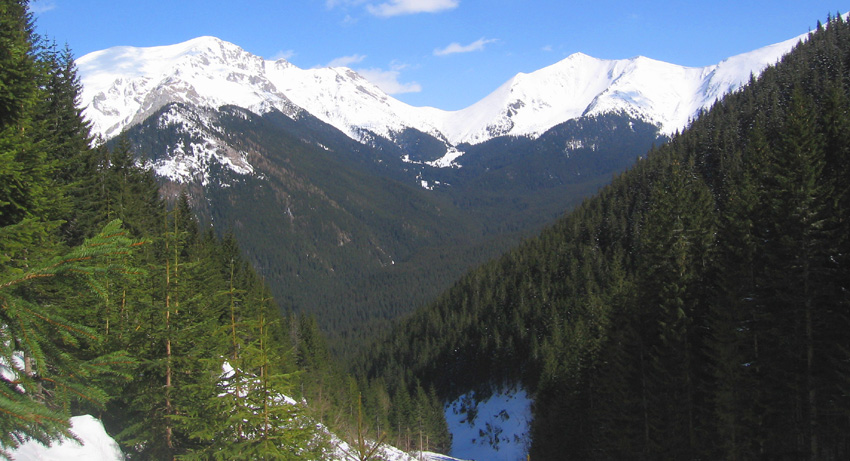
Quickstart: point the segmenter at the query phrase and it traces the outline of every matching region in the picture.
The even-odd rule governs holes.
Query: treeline
[[[848,285],[850,278],[850,138],[850,25],[838,16],[821,25],[794,51],[743,90],[726,97],[665,145],[652,150],[630,170],[533,240],[464,277],[436,303],[414,315],[386,339],[375,344],[360,368],[365,375],[426,378],[444,398],[506,380],[525,383],[535,394],[532,459],[846,459],[850,454],[850,327]]]
[[[374,429],[365,435],[377,441],[381,431],[416,448],[414,433],[432,441],[430,447],[447,446],[444,420],[440,439],[441,404],[421,387],[384,389],[379,383],[360,384],[341,372],[330,357],[314,318],[282,314],[263,280],[243,257],[232,234],[219,235],[198,225],[185,194],[171,204],[163,200],[152,172],[139,166],[126,137],[109,146],[93,143],[78,105],[80,86],[71,50],[59,48],[35,34],[25,0],[1,0],[0,5],[0,430],[0,458],[29,438],[46,444],[68,434],[68,417],[86,412],[99,416],[130,459],[325,459],[334,447],[317,421],[347,438],[358,425]]]

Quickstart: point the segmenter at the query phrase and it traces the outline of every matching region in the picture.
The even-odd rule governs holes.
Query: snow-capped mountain
[[[365,129],[388,139],[392,132],[411,126],[426,126],[416,109],[390,97],[352,70],[345,68],[300,69],[285,60],[269,61],[249,53],[235,45],[212,37],[200,37],[177,45],[145,48],[117,47],[88,54],[77,60],[83,88],[81,96],[95,133],[109,139],[125,128],[140,122],[166,104],[174,102],[214,108],[231,104],[260,114],[276,109],[292,118],[297,118],[304,110],[357,140],[363,140]]]
[[[536,72],[518,75],[476,104],[456,112],[409,105],[392,98],[349,68],[300,69],[285,60],[269,61],[213,37],[203,37],[177,45],[149,48],[117,47],[89,54],[77,60],[83,90],[81,98],[95,133],[109,139],[125,129],[132,147],[163,183],[163,195],[174,199],[184,189],[201,220],[220,229],[238,229],[247,254],[275,289],[275,295],[352,331],[387,312],[404,313],[435,296],[471,265],[506,249],[514,237],[545,225],[667,138],[658,135],[682,128],[696,112],[722,94],[735,89],[791,48],[797,39],[729,59],[708,68],[688,68],[646,59],[603,60],[577,54]],[[352,291],[372,290],[376,279],[392,305],[376,309],[371,298],[349,299]],[[363,312],[361,325],[341,318],[339,300],[345,300],[351,312]],[[445,265],[437,272],[429,268],[436,257]],[[410,291],[410,279],[426,288]],[[491,241],[476,248],[483,235]]]
[[[620,112],[659,125],[662,134],[669,135],[685,127],[692,118],[726,94],[736,90],[792,49],[805,35],[729,58],[718,64],[705,67],[686,67],[642,57],[619,60],[602,60],[580,53],[573,54],[558,63],[529,74],[519,74],[476,104],[453,113],[444,113],[437,125],[451,142],[476,144],[503,135],[538,137],[556,124],[584,116]]]
[[[620,112],[657,124],[665,135],[684,127],[692,117],[726,93],[736,90],[767,66],[774,63],[806,35],[733,57],[715,65],[699,68],[685,67],[641,57],[619,60],[602,60],[578,53],[548,67],[529,74],[518,74],[479,102],[459,111],[445,111],[429,107],[414,107],[393,98],[349,68],[300,69],[285,60],[269,61],[251,54],[233,44],[211,37],[201,37],[176,45],[146,48],[117,47],[87,54],[77,60],[83,86],[82,99],[95,133],[108,138],[143,120],[167,104],[175,102],[213,108],[231,104],[260,114],[276,109],[294,119],[305,111],[356,140],[366,143],[374,134],[390,140],[409,127],[445,141],[449,149],[462,143],[477,144],[502,135],[537,137],[557,124],[586,115]]]

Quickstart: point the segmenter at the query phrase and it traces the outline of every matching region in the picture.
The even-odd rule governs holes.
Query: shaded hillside
[[[504,256],[468,273],[435,303],[419,311],[375,345],[362,366],[366,375],[423,380],[448,397],[505,380],[522,382],[536,393],[532,457],[542,459],[709,459],[844,459],[849,455],[850,320],[848,316],[850,192],[848,138],[850,134],[850,25],[838,18],[818,27],[807,41],[745,89],[725,98],[669,143],[650,152],[647,157],[564,218]]]
[[[172,103],[126,133],[127,138],[159,172],[167,194],[175,195],[185,187],[199,219],[212,224],[218,232],[233,231],[254,266],[262,273],[283,309],[315,314],[337,350],[350,350],[349,346],[371,335],[375,327],[393,320],[434,299],[465,271],[500,253],[597,190],[654,143],[665,141],[658,136],[658,127],[620,115],[590,117],[561,124],[535,141],[525,138],[500,138],[479,146],[469,146],[460,168],[436,168],[422,162],[440,154],[434,138],[410,129],[397,136],[402,148],[376,136],[370,146],[355,142],[337,130],[306,114],[296,121],[274,110],[262,116],[229,105],[216,111]],[[428,178],[432,191],[419,186],[421,178]]]

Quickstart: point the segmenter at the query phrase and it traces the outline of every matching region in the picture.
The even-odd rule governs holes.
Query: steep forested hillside
[[[569,215],[503,257],[467,274],[436,303],[418,312],[374,346],[362,369],[368,376],[403,377],[433,384],[444,398],[505,380],[522,382],[536,393],[532,459],[575,459],[846,459],[850,454],[850,380],[849,254],[850,250],[850,98],[850,25],[838,16],[817,27],[807,41],[745,89],[722,100],[669,143],[656,149]]]
[[[0,5],[0,460],[22,443],[33,439],[46,445],[69,436],[69,416],[87,413],[99,416],[130,459],[327,459],[332,448],[318,422],[357,443],[364,413],[372,422],[379,403],[390,406],[389,393],[376,382],[368,389],[338,370],[330,358],[314,317],[283,315],[263,280],[242,255],[233,233],[220,236],[199,226],[184,194],[167,206],[152,171],[138,165],[126,137],[111,146],[91,147],[91,136],[78,107],[79,83],[70,49],[60,49],[35,34],[25,0],[1,0]],[[377,429],[398,440],[412,440],[413,427],[433,440],[431,447],[446,447],[446,431],[437,421],[424,426],[423,419],[435,420],[441,406],[432,392],[409,395],[407,387],[391,390],[405,412]],[[305,407],[302,397],[315,404]]]

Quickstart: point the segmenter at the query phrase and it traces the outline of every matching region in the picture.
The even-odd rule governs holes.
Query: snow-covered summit
[[[126,127],[139,122],[169,103],[175,102],[214,107],[231,104],[254,110],[261,110],[267,107],[275,107],[292,114],[296,108],[264,76],[268,64],[261,58],[256,57],[236,46],[213,37],[201,37],[176,45],[145,48],[117,47],[88,54],[77,60],[83,90],[81,96],[86,108],[85,114],[92,122],[94,132],[108,138],[117,134]],[[271,64],[274,67],[286,68],[292,65],[282,60]]]
[[[77,60],[83,90],[81,95],[86,115],[92,122],[94,132],[108,138],[116,135],[123,129],[141,121],[167,104],[176,102],[215,108],[232,104],[261,114],[275,108],[295,119],[303,109],[354,138],[360,140],[363,128],[388,137],[392,131],[404,128],[404,120],[415,119],[411,107],[390,97],[359,75],[347,68],[300,69],[285,60],[269,61],[251,54],[237,46],[213,37],[201,37],[175,45],[145,48],[117,47],[91,53]]]
[[[83,86],[82,99],[95,133],[108,138],[142,120],[168,103],[177,102],[213,108],[232,104],[261,114],[275,108],[295,119],[304,111],[337,128],[359,142],[369,139],[368,131],[388,139],[410,127],[444,140],[449,147],[464,143],[476,144],[503,135],[537,137],[555,125],[584,115],[623,112],[659,125],[663,133],[669,134],[684,127],[696,114],[730,91],[734,91],[792,49],[802,36],[726,59],[717,65],[696,68],[680,66],[643,57],[609,61],[578,53],[530,74],[518,74],[476,104],[454,112],[428,107],[414,107],[393,98],[349,68],[300,69],[285,60],[269,61],[215,37],[201,37],[176,45],[145,48],[117,47],[91,53],[77,60]]]
[[[670,134],[685,127],[692,118],[727,93],[737,90],[749,81],[751,75],[756,75],[788,53],[805,35],[729,58],[718,64],[705,67],[685,67],[640,56],[621,60],[602,60],[580,53],[571,55],[559,62],[529,74],[520,73],[482,100],[467,108],[447,114],[437,125],[451,143],[479,143],[496,136],[507,135],[537,137],[557,124],[586,115],[596,115],[612,112],[622,112],[659,125],[663,134]]]

